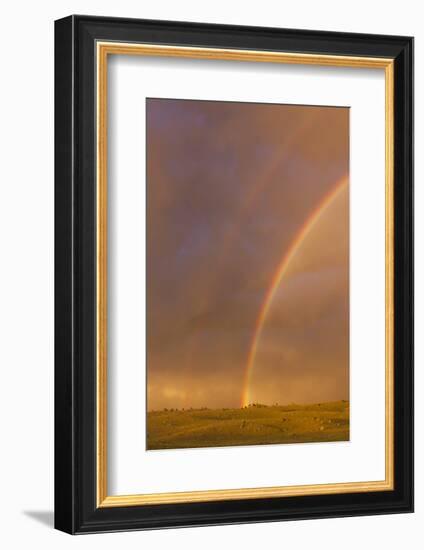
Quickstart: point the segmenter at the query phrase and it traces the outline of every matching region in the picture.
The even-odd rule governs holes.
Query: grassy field
[[[349,403],[345,401],[304,405],[268,406],[257,404],[245,408],[229,409],[200,409],[149,411],[147,417],[147,446],[148,450],[205,447],[315,442],[342,441],[349,440]]]

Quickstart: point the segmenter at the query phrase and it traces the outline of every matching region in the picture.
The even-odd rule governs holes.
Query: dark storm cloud
[[[301,226],[321,200],[348,171],[348,109],[332,108],[149,99],[147,103],[147,295],[149,408],[189,406],[239,406],[247,358],[258,313],[277,266]],[[321,266],[313,259],[315,272],[299,273],[296,282],[297,310],[310,310],[303,304],[317,296],[334,275],[331,271],[337,262],[347,267],[346,230],[337,253],[331,255],[331,263]],[[348,287],[346,276],[338,274],[336,284],[330,284],[329,302],[340,306],[328,309],[328,323],[321,314],[317,322],[321,341],[330,341],[334,324],[347,317],[345,310]],[[326,378],[331,376],[331,366],[341,354],[336,349],[348,347],[346,342],[329,346],[316,364]],[[277,381],[289,378],[288,368],[280,369],[274,353],[274,364],[270,355],[260,387],[275,387],[276,380],[265,380],[268,370]],[[273,343],[281,353],[303,345],[298,332],[282,342],[281,335]],[[321,230],[321,236],[305,257],[315,258],[317,246],[324,250],[329,228]],[[334,212],[334,225],[347,224],[347,202]],[[303,338],[313,342],[315,332],[305,330]],[[332,369],[348,371],[345,359],[342,365]],[[278,312],[274,311],[270,324],[278,321]],[[342,384],[341,394],[346,393],[346,384]],[[271,338],[264,334],[264,342]]]

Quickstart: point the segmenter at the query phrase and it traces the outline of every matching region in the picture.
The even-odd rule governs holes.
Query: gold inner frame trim
[[[97,63],[97,228],[97,337],[96,348],[97,372],[97,507],[112,507],[262,498],[385,491],[394,489],[394,367],[393,361],[394,347],[394,144],[393,134],[394,104],[394,60],[389,58],[378,58],[227,49],[174,46],[98,41],[96,45]],[[107,488],[107,63],[109,55],[132,55],[256,62],[381,69],[385,70],[385,202],[385,278],[386,282],[385,299],[386,306],[385,319],[385,480],[372,481],[252,488],[108,496]]]

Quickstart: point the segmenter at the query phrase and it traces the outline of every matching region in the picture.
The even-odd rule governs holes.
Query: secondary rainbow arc
[[[286,274],[291,262],[305,239],[312,230],[327,208],[348,184],[348,177],[343,177],[336,185],[320,202],[310,214],[299,230],[278,266],[268,288],[257,318],[248,355],[242,392],[241,403],[242,407],[248,406],[250,402],[250,385],[258,346],[263,327],[273,300],[284,276]]]

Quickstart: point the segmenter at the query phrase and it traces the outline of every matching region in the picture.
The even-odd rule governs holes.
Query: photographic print
[[[147,192],[147,450],[204,447],[349,441],[349,107],[314,106],[150,98],[146,100]]]

